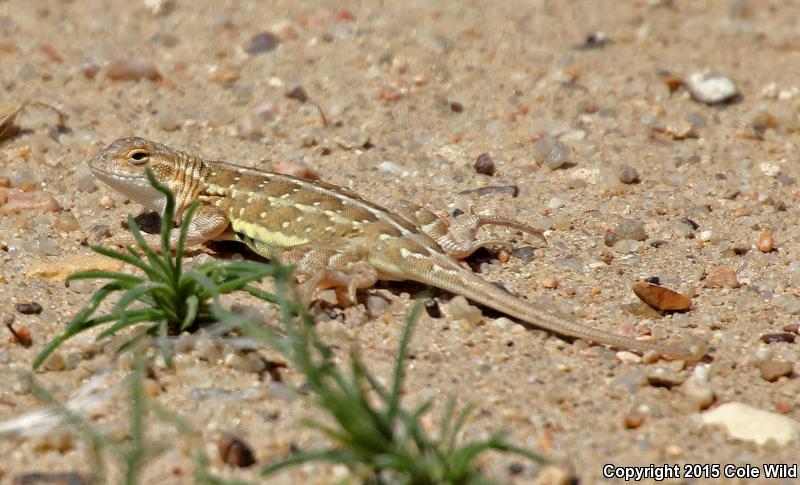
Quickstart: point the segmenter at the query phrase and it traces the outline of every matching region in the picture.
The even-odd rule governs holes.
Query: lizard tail
[[[572,317],[556,311],[545,309],[514,296],[471,273],[451,263],[447,265],[447,269],[442,271],[432,271],[419,275],[403,275],[405,279],[410,279],[458,294],[476,302],[538,327],[561,335],[583,339],[618,348],[645,352],[652,351],[666,357],[691,361],[699,360],[706,354],[708,343],[700,339],[692,339],[682,345],[647,342],[626,336],[610,333],[583,323]]]

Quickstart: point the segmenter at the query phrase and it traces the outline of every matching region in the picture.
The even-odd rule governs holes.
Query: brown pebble
[[[218,440],[218,448],[222,461],[227,464],[243,468],[248,467],[256,463],[252,450],[244,441],[237,437],[230,434],[225,434]]]
[[[623,420],[624,426],[628,429],[634,429],[640,427],[644,423],[645,419],[645,414],[637,410],[633,410],[628,412],[623,416]]]
[[[459,113],[463,112],[463,104],[459,102],[453,101],[451,102],[450,103],[450,108],[452,112]]]
[[[39,49],[44,55],[48,60],[54,63],[59,63],[63,62],[63,59],[58,53],[52,45],[48,44],[40,44]]]
[[[42,306],[36,302],[22,302],[20,303],[16,303],[15,306],[16,311],[20,313],[29,315],[32,314],[40,315],[43,310]]]
[[[556,289],[559,287],[559,283],[560,283],[558,279],[554,277],[550,277],[545,279],[541,282],[543,288],[550,289]]]
[[[633,286],[633,290],[637,297],[655,309],[661,311],[686,311],[690,309],[692,305],[691,300],[687,297],[678,292],[663,286],[643,281],[638,281]]]
[[[90,61],[83,64],[81,68],[83,75],[88,79],[94,79],[100,70],[100,66],[93,62]]]
[[[800,334],[800,323],[791,323],[793,324],[788,324],[782,327],[782,329],[786,332],[794,333],[796,334]]]
[[[35,191],[31,192],[27,192],[17,189],[12,189],[0,188],[0,200],[6,199],[2,209],[2,213],[18,213],[31,210],[40,210],[46,212],[53,212],[61,210],[60,205],[52,195],[46,192]]]
[[[307,93],[302,86],[296,86],[290,90],[285,94],[286,98],[294,99],[302,103],[307,102],[309,98]]]
[[[24,182],[20,184],[18,188],[24,192],[31,192],[35,191],[37,186],[35,183],[31,182]]]
[[[147,63],[138,63],[125,59],[116,59],[111,62],[106,73],[107,78],[116,81],[124,81],[131,80],[135,81],[146,78],[152,81],[158,81],[163,77],[154,65]]]
[[[771,252],[774,248],[774,240],[771,232],[764,230],[765,231],[760,231],[756,239],[755,244],[757,249],[762,252],[765,253]]]
[[[0,176],[0,188],[8,188],[11,186],[10,179],[4,176]]]
[[[774,343],[784,342],[789,343],[794,343],[797,335],[790,333],[773,333],[771,334],[765,334],[761,336],[761,340],[765,343],[769,344]]]
[[[790,375],[793,371],[793,364],[787,360],[777,359],[772,359],[761,362],[759,365],[760,372],[763,379],[769,382],[773,382],[781,377]]]
[[[638,172],[632,167],[626,164],[622,169],[619,174],[619,179],[621,183],[628,184],[634,184],[640,182],[640,176]]]
[[[231,84],[238,80],[240,76],[240,72],[237,68],[226,66],[215,66],[210,72],[208,77],[209,81],[220,84],[226,85]]]
[[[481,153],[477,158],[474,164],[474,168],[478,173],[491,176],[495,173],[496,169],[495,164],[493,160],[488,153]]]
[[[722,287],[738,288],[740,285],[736,275],[736,271],[732,268],[719,266],[710,270],[706,276],[704,283],[707,288],[724,288]]]
[[[502,263],[507,263],[510,258],[510,254],[505,250],[500,250],[497,256],[498,260]]]

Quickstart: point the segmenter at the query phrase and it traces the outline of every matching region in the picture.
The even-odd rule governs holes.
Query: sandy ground
[[[96,285],[66,287],[60,280],[32,275],[37,264],[58,268],[69,257],[92,254],[85,244],[105,224],[117,233],[125,216],[142,209],[92,179],[83,161],[116,137],[138,135],[209,157],[271,170],[280,162],[309,166],[327,180],[373,198],[410,200],[450,215],[456,208],[510,216],[548,231],[549,246],[502,263],[485,255],[474,260],[486,277],[531,300],[542,300],[610,332],[704,337],[712,342],[708,356],[700,363],[642,362],[633,355],[524,329],[487,310],[479,323],[425,317],[416,331],[405,398],[410,405],[435,397],[434,423],[451,393],[478,406],[466,434],[474,438],[505,428],[511,440],[552,457],[584,483],[622,483],[602,476],[603,465],[797,463],[797,444],[732,439],[723,428],[703,426],[700,412],[738,401],[795,423],[800,420],[798,346],[790,342],[762,343],[762,337],[797,322],[800,311],[797,216],[800,67],[799,8],[780,1],[530,1],[408,2],[62,1],[0,0],[0,102],[46,101],[70,116],[60,131],[52,112],[30,106],[17,119],[23,131],[0,144],[0,173],[13,187],[50,193],[64,210],[52,212],[29,208],[0,214],[0,306],[31,332],[34,346],[24,349],[5,336],[0,341],[0,422],[42,407],[21,378],[35,356],[85,302]],[[298,426],[301,418],[318,416],[312,406],[269,378],[227,367],[220,358],[194,350],[181,355],[175,372],[153,365],[147,387],[163,405],[190,421],[209,448],[214,471],[256,481],[256,469],[234,471],[222,465],[214,447],[220,432],[233,432],[249,443],[262,463],[322,444],[321,437]],[[392,304],[374,317],[362,305],[346,310],[344,319],[319,323],[325,338],[342,353],[357,343],[371,369],[389,377],[403,317],[419,289],[394,285],[376,292]],[[88,471],[87,444],[76,436],[46,430],[44,435],[0,440],[0,479],[8,483],[25,472]],[[64,369],[36,373],[38,381],[64,400],[104,369],[106,387],[128,375],[129,359],[111,366],[110,350],[86,334],[63,347]],[[187,483],[194,471],[187,444],[169,427],[154,424],[150,433],[174,445],[146,471],[147,483]],[[693,298],[690,312],[664,316],[644,311],[630,289],[635,281],[651,276]],[[733,103],[709,105],[693,100],[680,81],[704,69],[730,78],[741,94]],[[486,455],[482,468],[498,482],[529,483],[542,478],[538,467],[510,456]],[[305,466],[274,477],[274,483],[332,483],[346,472],[336,467]],[[119,400],[90,410],[91,421],[124,437],[125,406]],[[643,223],[646,240],[607,247],[606,236],[623,217]],[[569,148],[569,163],[553,171],[542,165],[539,140],[554,138]],[[459,194],[485,185],[517,185],[519,196]],[[487,152],[497,168],[493,176],[476,173],[473,162]],[[723,275],[735,272],[736,287],[713,288],[706,275]],[[33,301],[44,307],[40,315],[20,314],[13,305]],[[620,183],[626,165],[637,171],[641,183]],[[682,479],[673,483],[733,483],[735,479]],[[285,94],[301,85],[311,101],[304,103]],[[287,368],[285,383],[300,386],[302,378]],[[273,32],[259,47],[250,39],[263,32]],[[771,233],[774,247],[753,245]],[[440,296],[445,315],[452,314],[447,295]],[[531,244],[512,234],[516,248]],[[792,483],[762,479],[739,483]],[[266,348],[259,355],[278,358]]]

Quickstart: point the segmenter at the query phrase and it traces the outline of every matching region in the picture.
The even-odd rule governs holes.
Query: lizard
[[[298,276],[304,280],[299,288],[307,302],[316,290],[335,288],[339,302],[355,301],[356,290],[372,287],[378,280],[411,280],[456,294],[529,324],[563,336],[582,339],[617,348],[642,352],[654,352],[664,357],[694,361],[706,355],[707,342],[693,337],[680,344],[646,341],[598,329],[546,306],[530,303],[494,285],[463,266],[458,261],[481,247],[502,244],[503,240],[476,237],[477,231],[483,225],[504,226],[532,234],[544,240],[542,233],[525,224],[499,216],[466,214],[453,221],[444,220],[429,209],[409,204],[401,211],[391,211],[348,190],[329,183],[273,173],[221,161],[207,159],[138,137],[120,138],[98,152],[87,163],[99,180],[131,199],[163,214],[167,199],[150,185],[146,176],[147,168],[175,194],[177,221],[195,200],[202,202],[189,224],[186,246],[198,245],[211,240],[236,240],[244,243],[261,256],[296,266]],[[159,247],[159,235],[146,235],[149,245]],[[175,248],[179,236],[177,228],[170,233],[171,247]]]

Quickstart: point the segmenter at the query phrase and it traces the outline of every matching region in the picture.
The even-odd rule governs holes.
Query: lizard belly
[[[271,259],[275,257],[283,251],[288,248],[308,243],[308,239],[300,237],[294,235],[272,230],[262,225],[235,219],[230,223],[232,229],[237,235],[240,240],[246,244],[257,253]]]

